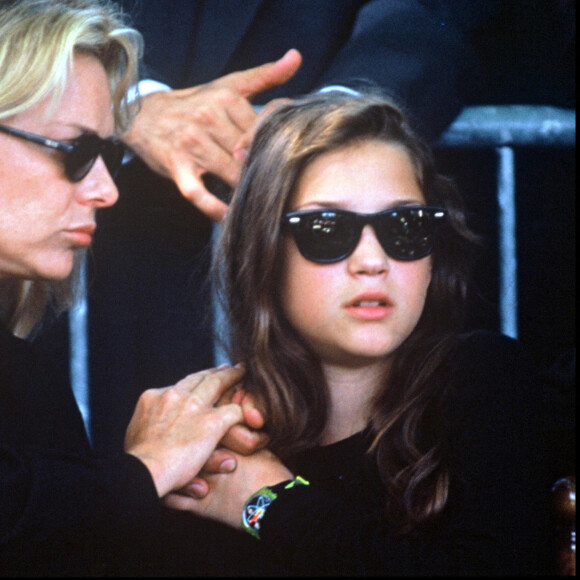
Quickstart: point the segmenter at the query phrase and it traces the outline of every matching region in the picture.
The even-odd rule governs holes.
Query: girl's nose
[[[389,258],[378,240],[372,227],[367,224],[363,229],[359,242],[353,253],[348,258],[349,262],[348,266],[351,273],[355,275],[359,274],[372,275],[387,274],[389,266]]]

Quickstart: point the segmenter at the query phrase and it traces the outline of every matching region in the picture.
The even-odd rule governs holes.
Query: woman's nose
[[[82,203],[87,203],[99,208],[112,206],[117,200],[119,195],[117,187],[102,158],[98,157],[87,176],[79,183],[79,193]]]
[[[367,224],[363,229],[357,246],[354,251],[349,257],[349,270],[354,274],[363,274],[372,275],[385,274],[389,268],[389,258],[380,244],[372,227]]]

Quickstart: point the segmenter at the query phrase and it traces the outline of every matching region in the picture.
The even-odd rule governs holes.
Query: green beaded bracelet
[[[266,486],[261,489],[250,497],[246,503],[242,515],[242,528],[249,533],[258,539],[260,538],[260,523],[264,516],[267,509],[278,496],[279,491],[290,489],[297,485],[309,485],[308,481],[298,475],[296,478],[282,482],[273,486]]]

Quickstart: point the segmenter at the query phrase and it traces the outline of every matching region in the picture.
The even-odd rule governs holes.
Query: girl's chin
[[[356,368],[379,364],[380,365],[384,364],[387,365],[389,359],[392,354],[392,349],[362,349],[354,351],[343,351],[330,356],[328,352],[326,355],[321,355],[322,360],[329,363],[347,367]]]

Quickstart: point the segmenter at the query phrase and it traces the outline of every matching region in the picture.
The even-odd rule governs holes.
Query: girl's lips
[[[387,295],[382,293],[365,293],[358,296],[353,300],[346,304],[345,309],[353,317],[365,320],[379,320],[388,316],[393,310],[393,304]]]

